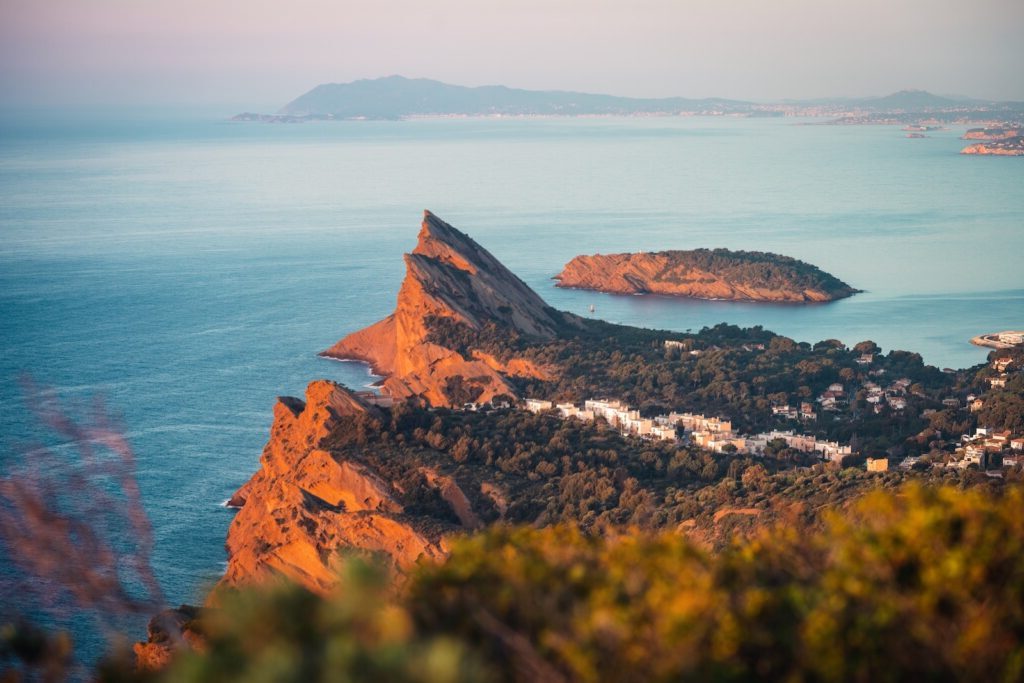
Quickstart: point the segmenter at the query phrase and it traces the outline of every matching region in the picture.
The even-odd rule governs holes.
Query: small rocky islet
[[[766,252],[719,249],[698,249],[652,252],[582,255],[574,257],[555,278],[558,287],[583,289],[622,294],[658,294],[701,299],[759,302],[794,303],[824,303],[851,296],[860,291],[817,267],[794,258]]]

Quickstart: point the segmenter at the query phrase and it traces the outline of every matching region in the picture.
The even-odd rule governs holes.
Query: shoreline
[[[1011,342],[1000,340],[1003,335],[1016,335],[1024,337],[1024,331],[1007,330],[1002,332],[981,334],[970,339],[970,343],[977,346],[1002,350],[1006,350],[1016,348],[1024,345],[1022,342]]]
[[[794,114],[786,114],[769,116],[753,114],[749,112],[713,111],[653,112],[582,113],[464,113],[405,114],[392,117],[370,116],[336,117],[324,115],[263,114],[252,112],[245,112],[231,116],[222,120],[232,123],[283,123],[388,122],[450,120],[544,120],[631,118],[644,119],[712,118],[801,119],[828,119],[830,115]]]
[[[367,373],[367,375],[374,380],[368,384],[363,384],[364,388],[381,390],[389,375],[378,373],[372,362],[364,359],[351,357],[340,357],[319,352],[316,357],[324,358],[332,361],[346,363],[355,363],[363,366]],[[376,393],[383,393],[379,391]]]
[[[850,298],[857,294],[865,293],[865,290],[856,290],[849,294],[821,301],[784,299],[728,298],[703,297],[699,296],[664,292],[627,292],[572,285],[564,285],[560,283],[554,284],[554,288],[586,292],[593,292],[618,296],[648,296],[663,297],[668,299],[751,304],[762,304],[799,307],[804,306],[816,306],[830,304],[840,300]]]

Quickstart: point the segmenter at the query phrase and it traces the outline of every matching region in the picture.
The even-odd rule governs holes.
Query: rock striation
[[[383,389],[395,399],[418,397],[434,407],[462,404],[451,388],[453,382],[473,384],[478,401],[486,401],[503,394],[516,395],[507,378],[516,376],[546,379],[552,371],[523,359],[497,359],[481,352],[461,351],[436,341],[431,321],[443,320],[477,330],[488,324],[537,340],[554,339],[566,325],[574,325],[578,319],[550,308],[533,290],[472,239],[426,210],[415,250],[405,255],[406,273],[398,295],[395,312],[373,325],[347,336],[320,354],[327,357],[368,362],[376,373],[384,376]]]
[[[218,589],[263,581],[272,576],[284,576],[315,591],[326,592],[336,583],[336,564],[345,550],[371,553],[384,558],[399,570],[407,569],[423,558],[434,559],[446,556],[445,532],[458,530],[440,525],[436,519],[406,515],[397,489],[360,462],[343,460],[323,448],[325,440],[343,417],[379,415],[379,409],[364,403],[342,386],[322,379],[308,385],[305,400],[289,397],[280,398],[275,406],[270,437],[262,455],[260,470],[235,493],[228,505],[239,508],[227,535],[228,565]],[[460,493],[455,482],[444,481],[452,498],[457,499]],[[216,590],[210,599],[216,603]]]
[[[801,303],[825,302],[853,295],[859,291],[814,266],[790,257],[761,252],[698,249],[691,251],[581,255],[571,260],[555,278],[559,287],[576,288],[623,294],[661,294],[693,298],[722,300]]]

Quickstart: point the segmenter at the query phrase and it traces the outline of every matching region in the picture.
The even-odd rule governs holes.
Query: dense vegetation
[[[677,274],[692,269],[713,273],[728,282],[758,288],[793,291],[820,290],[836,297],[849,296],[857,291],[841,280],[811,264],[788,256],[758,251],[736,251],[720,248],[712,250],[706,249],[660,252],[655,255],[667,256],[668,261],[664,269],[653,276],[653,280],[681,284],[688,283]]]
[[[1009,431],[1018,435],[1024,435],[1024,347],[1019,346],[1015,348],[995,350],[988,355],[989,363],[976,370],[969,382],[972,391],[983,400],[983,406],[977,410],[973,424],[988,427],[996,431]],[[1005,386],[990,386],[990,382],[997,378],[1004,378]],[[997,362],[1007,363],[1006,367],[996,368]]]
[[[430,319],[432,340],[466,354],[477,348],[503,359],[521,357],[558,370],[555,381],[522,380],[518,387],[524,396],[572,401],[603,397],[618,398],[640,408],[643,415],[681,411],[728,417],[739,431],[748,433],[773,428],[793,429],[828,439],[855,443],[865,455],[928,453],[930,439],[916,439],[924,431],[945,425],[947,435],[958,436],[950,430],[974,428],[976,416],[955,410],[943,416],[943,399],[956,398],[963,408],[968,393],[985,393],[991,369],[986,366],[954,372],[925,365],[919,354],[893,350],[884,355],[871,340],[848,347],[833,339],[814,344],[800,343],[756,327],[745,329],[723,323],[691,335],[617,326],[597,321],[585,321],[583,329],[567,325],[560,339],[541,343],[490,324],[478,331],[443,318]],[[835,382],[846,387],[846,400],[833,412],[817,410],[814,420],[790,421],[773,416],[771,406],[812,402]],[[905,408],[875,413],[862,388],[868,381],[883,385],[906,377]],[[1014,383],[982,418],[1012,428],[1015,418],[1024,422],[1024,411],[1017,406],[1024,392]],[[682,348],[665,348],[666,339],[682,342]],[[870,364],[859,363],[864,353],[873,355]],[[936,417],[922,415],[927,409],[941,414]]]
[[[895,495],[876,492],[844,514],[829,514],[824,529],[809,534],[791,526],[780,526],[712,557],[674,534],[588,538],[570,529],[502,530],[466,541],[444,566],[427,568],[413,580],[409,599],[417,618],[432,633],[453,633],[498,666],[504,680],[535,678],[506,634],[520,634],[539,660],[551,668],[549,680],[614,681],[723,680],[957,680],[1014,681],[1024,676],[1024,523],[1018,513],[1024,497],[1016,486],[1002,498],[948,488],[928,489],[912,486]]]
[[[294,587],[273,586],[241,594],[200,621],[207,647],[179,657],[159,678],[165,681],[487,681],[496,682],[701,681],[1020,681],[1024,673],[1024,493],[1017,485],[998,495],[957,489],[910,486],[896,494],[879,492],[863,498],[844,514],[829,514],[822,529],[809,532],[786,524],[765,530],[751,540],[711,555],[676,533],[634,533],[604,536],[584,535],[569,525],[538,529],[500,526],[457,543],[447,563],[420,567],[396,593],[388,593],[378,575],[353,562],[337,593],[322,600]],[[123,678],[127,672],[111,667],[109,680]]]
[[[630,527],[645,529],[677,528],[681,524],[717,548],[729,543],[733,536],[787,515],[810,524],[824,506],[839,506],[870,489],[896,486],[908,479],[954,482],[958,485],[1002,486],[1002,481],[989,479],[975,471],[948,470],[872,473],[817,462],[814,456],[788,449],[783,442],[770,445],[767,457],[712,454],[690,446],[625,437],[606,425],[512,410],[481,413],[424,409],[401,403],[389,413],[372,413],[342,419],[324,445],[340,458],[365,463],[404,491],[402,502],[408,514],[424,517],[443,527],[457,524],[449,504],[426,482],[424,467],[456,480],[485,524],[498,521],[539,526],[561,523],[575,523],[585,530]],[[485,489],[500,491],[506,509],[502,512]]]

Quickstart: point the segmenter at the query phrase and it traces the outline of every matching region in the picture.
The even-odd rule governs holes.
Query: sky
[[[228,111],[273,111],[317,84],[401,74],[465,85],[499,84],[530,89],[559,89],[633,96],[722,97],[762,101],[796,98],[882,95],[909,88],[989,99],[1024,100],[1023,0],[502,0],[73,0],[0,0],[0,107],[218,106]]]

